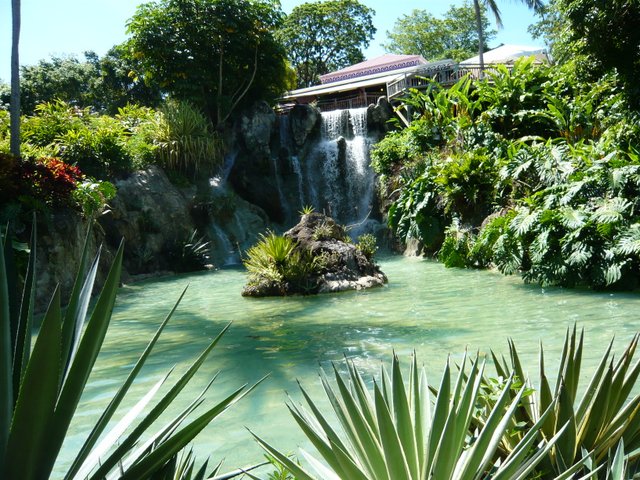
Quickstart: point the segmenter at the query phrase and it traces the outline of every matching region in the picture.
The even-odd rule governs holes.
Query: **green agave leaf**
[[[610,470],[609,480],[626,480],[626,466],[624,448],[624,444],[623,440],[620,440],[613,459]]]
[[[179,451],[183,448],[214,419],[231,405],[255,388],[256,384],[244,393],[245,385],[239,388],[222,401],[201,415],[175,434],[158,446],[150,453],[137,462],[121,476],[121,480],[136,480],[144,478],[155,471],[163,465]]]
[[[415,433],[414,425],[412,421],[408,398],[401,372],[398,357],[394,353],[392,363],[392,390],[395,419],[398,435],[401,442],[403,452],[408,465],[411,478],[417,479],[419,475],[419,466],[417,450],[417,443]]]
[[[306,452],[306,451],[301,449],[301,453],[303,457],[309,464],[320,476],[324,480],[339,480],[341,478],[314,457]]]
[[[9,292],[7,272],[5,258],[4,247],[7,241],[0,233],[0,241],[2,244],[2,250],[0,253],[0,474],[4,473],[7,461],[6,456],[6,451],[12,417],[14,401],[12,369],[12,359],[11,322]]]
[[[48,472],[52,468],[66,434],[91,371],[103,342],[111,316],[119,283],[123,256],[124,245],[121,243],[95,307],[84,333],[73,362],[69,369],[57,401],[52,421],[50,425],[48,454],[43,462]]]
[[[504,412],[505,407],[511,399],[510,390],[514,377],[510,377],[503,389],[500,396],[489,415],[478,437],[471,447],[467,452],[464,462],[459,461],[454,478],[467,479],[474,479],[478,473],[485,471],[498,447],[516,409],[524,391],[524,386],[519,392],[511,403],[510,407]]]
[[[318,480],[287,456],[283,454],[266,442],[252,432],[251,433],[259,444],[265,450],[292,473],[297,480]]]
[[[149,343],[124,382],[119,389],[99,419],[95,424],[89,436],[83,445],[66,475],[67,479],[73,477],[80,466],[82,464],[104,430],[128,391],[131,385],[139,373],[165,327],[177,308],[184,296],[188,287],[186,287],[171,310],[157,330],[154,336]]]
[[[95,466],[99,464],[100,458],[117,442],[120,437],[142,412],[155,395],[166,380],[171,372],[170,371],[156,383],[138,403],[131,408],[126,414],[108,433],[105,437],[86,458],[75,475],[79,478],[87,478]],[[66,476],[70,477],[72,476],[69,471]]]
[[[29,480],[48,477],[51,472],[44,460],[48,454],[49,446],[50,427],[57,395],[61,360],[61,326],[62,320],[59,289],[56,289],[46,314],[21,384],[16,404],[7,447],[7,453],[6,478]]]
[[[385,464],[381,449],[381,444],[370,427],[352,395],[334,366],[334,371],[336,382],[338,386],[342,403],[345,409],[345,416],[349,421],[348,426],[343,423],[343,429],[350,429],[348,435],[356,452],[356,454],[368,471],[373,473],[380,472],[385,470]],[[376,428],[380,435],[382,434],[378,428]],[[377,427],[380,425],[376,423]]]
[[[94,269],[93,275],[87,276],[85,272],[88,259],[88,245],[92,229],[88,228],[85,237],[84,243],[80,260],[72,291],[67,306],[63,322],[63,333],[62,331],[63,345],[62,350],[65,361],[65,375],[77,347],[81,327],[85,320],[91,292],[95,279],[95,271]],[[97,261],[94,261],[95,267],[97,270]],[[75,338],[76,346],[72,347]]]
[[[193,377],[209,354],[229,328],[230,324],[227,324],[209,345],[192,364],[158,403],[136,427],[121,443],[112,453],[108,458],[104,459],[102,465],[93,475],[97,478],[101,478],[114,468],[128,450],[129,451],[147,429],[153,424]]]
[[[438,450],[449,413],[450,386],[450,370],[449,359],[447,361],[436,399],[435,409],[431,421],[431,429],[429,435],[427,455],[423,473],[420,477],[424,478],[430,476],[432,471],[432,464]]]
[[[374,384],[374,399],[378,424],[380,428],[380,437],[385,457],[385,461],[389,477],[394,480],[410,480],[409,468],[406,462],[405,456],[401,446],[401,442],[394,424],[388,404],[384,400],[382,392],[378,386]]]
[[[29,360],[32,341],[33,318],[34,312],[36,282],[35,273],[37,226],[34,214],[32,225],[31,239],[30,244],[34,247],[30,251],[19,314],[15,317],[18,321],[14,343],[15,349],[13,357],[13,386],[14,400],[17,401],[19,386],[27,366]],[[12,278],[17,279],[17,274],[13,266],[14,272]],[[11,252],[8,258],[13,258],[13,252]]]

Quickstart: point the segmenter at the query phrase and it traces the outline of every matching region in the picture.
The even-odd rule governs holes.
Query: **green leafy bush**
[[[426,253],[440,252],[440,258],[449,266],[497,266],[503,273],[521,273],[525,281],[567,286],[586,285],[597,288],[636,288],[640,263],[635,246],[638,205],[640,156],[635,145],[640,129],[637,115],[625,103],[615,75],[606,75],[599,84],[584,83],[567,68],[534,66],[529,58],[515,63],[511,69],[504,66],[492,67],[487,79],[478,81],[462,80],[447,94],[432,86],[424,92],[414,91],[406,101],[425,124],[396,133],[388,145],[382,144],[379,152],[395,154],[380,158],[394,165],[384,182],[391,202],[388,213],[389,224],[401,240],[417,239],[424,244]],[[401,137],[407,145],[418,145],[418,133],[428,123],[442,136],[440,143],[418,147],[409,154],[394,140]],[[476,239],[452,224],[457,218],[469,232],[480,232]],[[426,159],[416,170],[414,158]]]
[[[375,256],[378,249],[376,236],[370,233],[365,234],[361,235],[357,238],[357,242],[356,246],[358,249],[367,259],[372,260]]]
[[[76,188],[72,193],[72,197],[77,202],[81,209],[85,218],[95,218],[104,213],[108,206],[108,202],[116,196],[116,187],[111,183],[107,181],[101,181],[93,179],[86,179],[76,184]]]
[[[471,262],[471,252],[473,248],[475,237],[469,228],[461,227],[459,219],[453,219],[452,223],[445,231],[445,238],[438,254],[438,258],[447,268],[455,267],[462,268],[474,266]]]
[[[103,116],[90,119],[87,125],[77,129],[69,130],[56,139],[63,147],[62,156],[65,161],[77,165],[87,174],[96,178],[105,180],[133,170],[132,159],[126,145],[126,132],[122,124],[112,117]]]
[[[206,172],[211,173],[220,166],[223,158],[222,142],[217,133],[211,131],[210,123],[204,115],[193,106],[186,102],[170,101],[161,110],[163,115],[158,125],[157,135],[155,141],[158,147],[158,154],[162,164],[171,169],[179,170],[194,175],[199,172]]]

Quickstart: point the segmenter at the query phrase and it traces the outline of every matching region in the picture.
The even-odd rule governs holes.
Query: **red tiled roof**
[[[321,83],[324,84],[379,73],[390,71],[411,66],[415,66],[428,63],[421,55],[408,55],[384,54],[384,55],[347,67],[343,69],[320,76]]]

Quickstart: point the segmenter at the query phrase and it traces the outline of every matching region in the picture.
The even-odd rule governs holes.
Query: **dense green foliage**
[[[285,47],[289,59],[296,72],[298,87],[307,87],[319,83],[319,76],[365,60],[362,49],[367,47],[376,31],[372,18],[375,12],[370,8],[354,0],[328,0],[304,3],[296,6],[284,21],[278,33],[278,37]]]
[[[0,474],[1,478],[40,479],[50,478],[72,420],[77,413],[82,393],[95,364],[109,326],[119,284],[124,246],[120,247],[93,308],[89,307],[100,256],[90,263],[86,243],[72,291],[63,313],[60,291],[55,289],[37,336],[32,342],[37,276],[35,269],[35,228],[32,237],[32,251],[22,283],[22,292],[9,237],[0,234],[0,456]],[[176,416],[165,419],[163,424],[158,420],[196,373],[222,336],[226,328],[209,344],[192,364],[152,407],[149,403],[170,375],[165,375],[114,424],[110,423],[175,310],[177,304],[167,316],[81,445],[63,477],[101,479],[111,474],[123,479],[171,478],[204,478],[204,469],[194,472],[194,460],[190,454],[178,459],[179,452],[208,424],[251,390],[242,386],[217,403],[209,405],[192,420],[186,421],[204,401],[204,396],[211,384]],[[186,474],[182,477],[176,476],[179,471]]]
[[[442,19],[436,18],[425,10],[413,10],[411,14],[400,17],[395,23],[392,32],[387,32],[388,42],[384,46],[387,51],[398,54],[418,54],[430,61],[445,59],[452,59],[456,61],[464,60],[477,54],[478,50],[478,35],[474,8],[470,1],[466,1],[461,7],[451,6]],[[483,8],[482,17],[482,23],[484,32],[485,50],[489,41],[495,37],[496,32],[489,29],[489,23]]]
[[[144,79],[159,84],[164,92],[168,92],[178,100],[188,101],[202,108],[214,125],[221,127],[235,109],[259,98],[275,97],[285,89],[286,75],[285,52],[280,43],[275,40],[273,33],[281,24],[283,13],[273,2],[264,0],[161,0],[140,5],[126,27],[131,36],[127,46],[129,55],[141,64]]]
[[[618,77],[609,74],[596,85],[580,82],[568,68],[532,66],[530,60],[519,61],[511,70],[501,66],[480,83],[464,79],[447,91],[433,84],[426,92],[414,92],[407,101],[418,113],[411,127],[386,137],[373,151],[373,166],[381,175],[381,183],[390,200],[389,222],[401,239],[415,238],[422,241],[427,252],[440,252],[440,259],[449,266],[494,266],[506,273],[521,272],[525,281],[572,286],[635,288],[640,270],[640,232],[637,201],[640,190],[640,116],[626,105]]]
[[[61,100],[79,108],[91,107],[95,111],[115,115],[118,109],[132,103],[148,106],[157,106],[161,100],[161,93],[157,85],[151,83],[145,84],[136,74],[137,66],[135,61],[125,55],[126,51],[123,46],[114,46],[102,59],[93,52],[85,52],[83,61],[73,57],[53,57],[49,60],[42,60],[35,65],[21,67],[21,110],[23,115],[33,115],[39,104]]]
[[[209,121],[198,109],[186,102],[177,102],[169,101],[161,110],[162,115],[158,127],[154,141],[158,148],[157,153],[162,164],[171,170],[176,170],[195,175],[199,173],[212,174],[221,163],[223,156],[223,146],[222,141],[217,133],[212,131]]]
[[[640,4],[633,0],[614,0],[605,2],[590,0],[551,0],[545,8],[541,19],[532,29],[533,34],[543,38],[551,47],[551,52],[558,61],[574,63],[582,74],[595,81],[602,75],[615,69],[623,83],[627,97],[636,108],[640,107],[640,88],[637,80],[640,76],[640,30],[637,25],[640,14]]]
[[[248,272],[248,285],[268,284],[272,292],[282,295],[297,293],[310,293],[316,285],[314,275],[319,273],[322,267],[321,263],[308,252],[298,248],[296,242],[289,238],[271,232],[266,235],[261,235],[260,240],[246,252],[246,257],[243,262]]]
[[[634,337],[614,367],[610,344],[584,390],[578,387],[584,372],[582,368],[583,336],[578,337],[575,328],[567,336],[557,372],[553,375],[546,371],[542,346],[540,352],[539,378],[535,385],[526,375],[514,343],[509,343],[509,361],[492,355],[497,378],[486,374],[484,360],[479,357],[472,359],[470,368],[464,356],[456,381],[447,362],[439,388],[429,385],[424,370],[413,357],[407,385],[395,355],[389,374],[384,367],[372,385],[364,380],[353,363],[347,362],[345,376],[334,366],[334,383],[321,371],[321,380],[336,419],[328,417],[301,386],[308,408],[290,402],[289,411],[322,458],[324,463],[303,452],[308,464],[318,476],[305,466],[298,465],[258,436],[259,443],[300,480],[336,478],[369,480],[441,478],[468,479],[494,479],[631,478],[638,464],[637,446],[640,439],[638,412],[640,395],[632,393],[636,387],[639,369],[633,362],[638,340]],[[624,451],[630,452],[623,462]]]

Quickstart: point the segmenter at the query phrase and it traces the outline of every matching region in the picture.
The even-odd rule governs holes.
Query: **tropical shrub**
[[[212,173],[221,163],[223,158],[222,141],[217,133],[211,131],[211,124],[204,115],[192,105],[186,102],[170,101],[161,109],[162,115],[155,140],[158,147],[158,153],[161,163],[171,169],[179,170],[194,175],[199,172],[205,172]]]
[[[291,238],[277,235],[270,231],[267,235],[260,235],[260,240],[246,252],[246,257],[243,262],[248,272],[248,285],[258,285],[266,282],[271,285],[271,289],[277,291],[281,294],[309,292],[315,285],[311,276],[320,272],[321,265],[318,260],[313,259],[309,253],[297,248],[295,242]]]
[[[441,247],[438,253],[438,259],[447,267],[453,267],[464,268],[474,266],[469,263],[471,260],[471,251],[474,245],[475,237],[470,229],[463,227],[460,223],[459,219],[454,218],[450,226],[445,229],[445,237]]]
[[[93,179],[86,179],[76,184],[76,189],[72,191],[72,196],[79,206],[85,218],[95,218],[104,213],[108,206],[108,202],[116,196],[116,187],[111,183],[107,181],[101,181]]]
[[[72,192],[76,189],[78,184],[84,177],[78,168],[68,164],[56,158],[42,158],[37,161],[17,161],[14,167],[13,176],[17,190],[17,198],[24,202],[32,202],[34,206],[53,207],[70,206],[72,202]]]
[[[109,325],[119,283],[122,264],[123,246],[119,248],[104,285],[91,312],[89,308],[99,257],[89,263],[86,243],[73,289],[64,312],[59,288],[54,291],[36,339],[32,338],[37,277],[35,270],[35,227],[31,242],[32,249],[21,293],[11,243],[5,236],[0,236],[0,419],[0,477],[26,480],[50,477],[89,376],[94,366]],[[120,421],[108,429],[109,423],[150,354],[160,335],[176,308],[177,303],[165,319],[91,431],[65,474],[65,478],[105,478],[110,474],[125,479],[165,478],[174,478],[179,464],[184,472],[193,471],[193,461],[187,458],[177,463],[176,455],[210,422],[251,390],[241,387],[215,405],[209,406],[188,424],[187,419],[203,401],[206,390],[176,416],[145,439],[141,438],[151,427],[158,427],[158,419],[195,374],[228,327],[217,336],[187,370],[152,408],[146,407],[169,375],[162,377],[150,390]],[[202,470],[192,478],[204,478]]]
[[[372,260],[375,256],[378,249],[376,236],[370,233],[360,235],[357,239],[356,246],[368,260]]]
[[[106,180],[133,170],[132,158],[127,148],[126,141],[127,133],[119,121],[111,117],[103,116],[90,118],[85,126],[75,129],[71,129],[55,138],[62,148],[61,156],[66,162],[77,165],[87,174],[96,178]]]
[[[440,257],[448,266],[483,267],[494,265],[504,273],[521,273],[525,281],[566,286],[586,285],[597,288],[636,288],[640,262],[636,248],[639,155],[637,150],[640,128],[637,112],[629,111],[615,75],[609,74],[596,86],[582,82],[567,68],[533,66],[531,59],[515,62],[512,69],[499,65],[488,72],[488,79],[472,82],[465,78],[446,94],[432,85],[424,92],[413,91],[405,102],[415,110],[413,126],[393,135],[410,145],[434,127],[442,138],[439,143],[406,152],[393,140],[378,147],[381,158],[394,166],[385,170],[383,192],[389,192],[389,224],[401,240],[418,239],[429,253],[440,252]]]
[[[168,250],[167,255],[171,268],[177,272],[191,272],[201,270],[205,270],[210,263],[210,242],[205,240],[205,236],[197,237],[197,230],[193,230],[187,238],[179,241]]]

